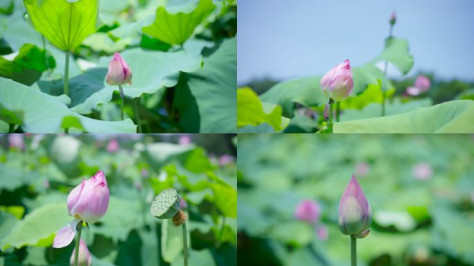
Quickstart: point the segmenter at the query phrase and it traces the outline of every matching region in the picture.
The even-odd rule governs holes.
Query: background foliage
[[[419,135],[404,136],[387,135],[356,136],[270,135],[259,136],[239,135],[238,152],[238,261],[244,265],[348,265],[350,260],[350,246],[349,237],[340,233],[337,222],[339,199],[354,172],[372,208],[373,218],[370,235],[358,242],[358,256],[360,265],[474,265],[474,255],[471,243],[474,236],[474,167],[472,163],[474,156],[474,139],[468,135],[445,135],[441,136]],[[319,224],[327,229],[328,235],[325,240],[318,237],[315,228],[294,217],[296,205],[304,199],[309,199],[317,202],[323,208]]]
[[[66,201],[68,193],[84,179],[88,178],[100,169],[105,172],[111,194],[108,211],[101,219],[82,234],[93,256],[93,265],[182,265],[182,232],[180,227],[176,228],[167,221],[157,220],[149,211],[151,200],[163,189],[175,187],[186,202],[186,211],[189,217],[188,226],[190,237],[190,265],[235,265],[236,257],[237,196],[236,183],[235,147],[231,135],[176,135],[144,136],[120,135],[116,136],[84,135],[27,135],[12,134],[0,136],[0,265],[69,265],[73,244],[63,249],[55,249],[51,247],[55,233],[72,219],[67,213]]]

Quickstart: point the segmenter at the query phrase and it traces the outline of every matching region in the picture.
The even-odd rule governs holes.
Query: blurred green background
[[[257,136],[238,135],[238,265],[350,265],[350,238],[340,233],[337,223],[339,199],[354,172],[372,208],[373,218],[370,235],[358,241],[358,259],[360,265],[474,265],[474,163],[474,135],[358,135],[280,135],[262,134]],[[321,215],[316,227],[295,218],[295,207],[304,199],[311,199],[321,207]],[[316,228],[324,228],[328,234],[320,237]]]
[[[235,135],[166,135],[46,135],[12,134],[0,136],[0,265],[69,265],[73,244],[61,249],[53,249],[51,245],[56,232],[73,219],[67,215],[66,201],[68,193],[81,182],[82,178],[88,178],[101,169],[105,172],[110,192],[109,208],[105,215],[88,230],[83,230],[82,236],[93,256],[92,265],[182,265],[182,231],[180,227],[173,227],[170,222],[157,219],[150,214],[149,207],[152,200],[159,192],[168,187],[176,188],[186,203],[185,209],[189,217],[188,226],[191,249],[189,265],[236,265],[237,197]]]

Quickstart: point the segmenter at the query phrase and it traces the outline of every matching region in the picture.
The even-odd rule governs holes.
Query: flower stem
[[[340,102],[337,102],[336,105],[336,121],[339,122],[340,112]]]
[[[385,116],[385,112],[386,106],[385,104],[386,100],[386,91],[382,88],[381,87],[382,91],[382,111],[381,116]],[[388,81],[387,72],[388,67],[388,63],[387,59],[384,63],[384,75],[387,79]],[[390,26],[388,39],[392,38],[393,25],[391,24]]]
[[[119,88],[121,100],[121,120],[124,120],[124,97],[122,85],[119,85]]]
[[[356,249],[357,251],[356,242],[357,238],[353,235],[350,236],[351,240],[351,266],[356,266],[357,264],[357,254]]]
[[[134,109],[136,120],[138,127],[138,133],[142,133],[141,121],[140,120],[138,109],[138,103],[140,98],[135,98],[134,103]]]
[[[185,221],[182,225],[183,229],[183,250],[184,266],[187,266],[188,264],[188,252],[187,235],[187,226]]]
[[[329,114],[328,131],[326,132],[331,133],[333,132],[333,104],[334,102],[331,98],[329,101]]]
[[[77,266],[78,266],[79,248],[81,236],[82,228],[82,222],[81,220],[78,224],[77,229],[78,233],[77,234],[76,241],[75,252],[75,256],[74,265]]]
[[[66,51],[65,63],[64,80],[64,94],[67,96],[69,96],[69,86],[68,82],[69,76],[69,62],[70,52],[68,51]]]

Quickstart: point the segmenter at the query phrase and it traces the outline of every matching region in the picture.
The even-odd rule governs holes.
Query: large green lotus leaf
[[[335,123],[333,129],[335,133],[474,133],[474,101],[468,100],[458,100],[447,102],[433,106],[419,108],[413,111],[397,115],[375,118],[350,121]]]
[[[36,209],[19,222],[16,227],[12,228],[11,233],[6,238],[1,241],[2,250],[12,247],[20,248],[20,247],[28,245],[41,246],[50,246],[52,243],[54,234],[61,228],[67,225],[72,219],[67,212],[67,207],[65,203],[54,203],[45,205]]]
[[[89,35],[95,32],[96,21],[98,12],[99,0],[80,0],[76,1],[58,0],[24,0],[24,3],[35,29],[45,36],[50,42],[60,49],[66,51],[71,51],[79,45]]]
[[[223,42],[218,49],[209,57],[204,59],[204,67],[192,73],[183,75],[177,87],[174,97],[174,105],[179,111],[180,119],[180,123],[184,131],[189,132],[216,133],[224,133],[236,132],[237,121],[236,90],[237,86],[236,65],[236,40],[234,37]]]
[[[25,43],[33,44],[39,47],[43,48],[43,46],[41,34],[34,30],[34,29],[25,19],[23,15],[24,11],[20,8],[22,5],[15,7],[15,13],[9,16],[7,21],[8,25],[4,32],[3,37],[13,51],[18,51]],[[51,53],[55,60],[55,71],[52,73],[57,76],[63,75],[65,63],[65,53],[54,46],[46,42],[46,48],[47,52]],[[76,62],[73,57],[70,57],[69,68],[69,78],[73,77],[77,75],[81,72]]]
[[[277,84],[261,95],[262,101],[279,104],[283,109],[283,115],[286,117],[293,117],[294,105],[297,103],[307,106],[321,106],[326,104],[329,99],[322,91],[320,85],[320,81],[321,77],[313,76],[315,77],[305,77],[287,81]],[[352,68],[354,86],[352,94],[353,96],[361,93],[370,85],[380,87],[385,90],[391,89],[382,71],[372,64],[366,64],[361,66]]]
[[[281,126],[281,113],[282,115],[281,107],[277,105],[273,105],[273,109],[269,112],[265,112],[262,104],[256,93],[252,89],[248,88],[241,88],[237,90],[237,104],[239,107],[237,111],[237,127],[239,128],[250,125],[256,126],[266,122],[272,126],[275,131],[279,131]]]
[[[392,37],[386,39],[385,44],[385,48],[383,52],[375,58],[372,62],[374,63],[382,61],[387,61],[391,63],[398,68],[399,71],[404,75],[408,73],[412,68],[414,64],[414,60],[412,55],[409,52],[408,42],[405,40]]]
[[[142,32],[169,44],[183,44],[193,33],[196,27],[203,22],[204,19],[207,18],[216,7],[211,0],[199,0],[199,3],[196,7],[196,1],[178,2],[180,1],[172,1],[166,6],[157,7],[155,21],[150,25],[142,28]],[[173,5],[171,3],[179,3]]]
[[[55,62],[53,57],[46,55],[45,51],[31,44],[24,44],[20,49],[18,54],[11,60],[9,60],[4,57],[0,57],[0,76],[5,77],[29,86],[38,80],[41,76],[42,72],[49,68],[55,68]]]
[[[269,124],[267,123],[263,123],[256,126],[252,126],[250,125],[242,127],[238,129],[238,133],[273,133],[275,132],[273,127]]]
[[[229,185],[222,183],[213,183],[212,188],[214,195],[214,201],[219,209],[225,216],[233,218],[237,218],[237,191]]]
[[[0,104],[6,109],[12,112],[22,112],[24,116],[22,125],[22,129],[26,132],[43,133],[52,133],[57,132],[64,128],[73,128],[88,132],[103,133],[132,133],[136,132],[136,127],[130,119],[119,121],[104,121],[92,119],[78,114],[70,110],[66,104],[70,101],[66,96],[55,97],[42,93],[36,86],[30,87],[20,84],[8,79],[0,78]]]
[[[125,47],[131,43],[131,39],[123,39],[113,40],[108,33],[98,32],[89,36],[83,41],[83,45],[90,47],[93,50],[97,52],[104,52],[109,54],[120,51],[125,49]]]
[[[347,109],[362,109],[366,106],[372,103],[382,103],[383,98],[381,86],[373,84],[370,84],[362,93],[354,97],[350,97],[345,100],[340,102],[340,106],[342,110]],[[386,97],[389,98],[394,94],[395,90],[391,89],[392,90],[386,91]]]

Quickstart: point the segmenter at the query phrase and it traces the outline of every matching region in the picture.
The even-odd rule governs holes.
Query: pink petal
[[[74,220],[64,227],[59,230],[56,234],[53,243],[53,248],[61,248],[66,246],[70,244],[73,240],[75,236],[76,227],[79,222],[79,220],[78,219],[74,219]]]

